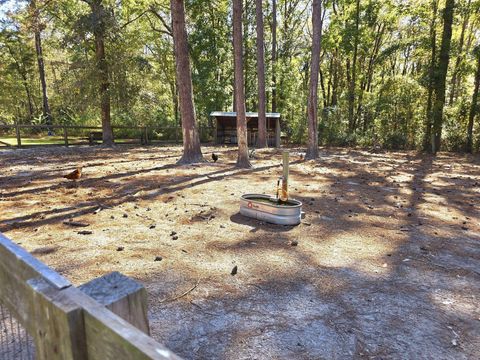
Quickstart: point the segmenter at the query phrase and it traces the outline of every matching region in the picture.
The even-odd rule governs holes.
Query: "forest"
[[[261,1],[246,0],[239,3],[242,28],[240,49],[246,111],[281,112],[282,134],[289,143],[307,144],[310,130],[320,145],[378,147],[389,149],[414,149],[430,151],[478,151],[480,144],[479,108],[480,56],[480,0],[275,0]],[[113,125],[174,126],[181,123],[181,87],[177,78],[172,19],[175,3],[182,3],[178,10],[185,22],[189,62],[183,64],[191,69],[193,120],[201,126],[212,127],[211,111],[235,111],[234,14],[232,2],[221,0],[192,0],[182,1],[150,0],[43,0],[13,1],[0,1],[0,124],[49,124],[98,125],[107,121]],[[260,62],[263,76],[257,76]]]

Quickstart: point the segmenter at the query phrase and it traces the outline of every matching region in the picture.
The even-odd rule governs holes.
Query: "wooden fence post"
[[[31,289],[31,306],[30,311],[34,319],[32,323],[35,333],[30,334],[35,338],[36,354],[36,359],[41,360],[82,360],[87,359],[86,343],[82,308],[69,297],[68,292],[69,288],[60,290],[55,288],[42,278],[28,280],[27,283]]]
[[[146,126],[145,125],[143,129],[144,133],[144,139],[145,145],[148,145],[149,144],[148,133],[148,127]]]
[[[92,286],[92,295],[103,302],[103,305],[73,285],[64,278],[8,239],[0,233],[0,302],[5,305],[12,315],[35,340],[35,358],[39,360],[104,360],[108,359],[165,360],[181,360],[178,356],[137,328],[120,317],[132,309],[136,309],[128,318],[133,318],[135,323],[142,319],[148,332],[146,309],[146,293],[143,286],[117,272],[91,282],[97,282],[100,286]],[[113,310],[105,309],[105,304]]]
[[[148,335],[150,334],[147,312],[148,307],[147,300],[147,294],[145,288],[140,284],[134,280],[118,272],[112,272],[112,273],[102,276],[80,286],[79,289],[84,293],[88,295],[117,315]]]
[[[20,130],[18,122],[19,121],[15,122],[15,126],[17,142],[17,147],[21,148],[21,139]]]
[[[64,125],[63,129],[64,131],[63,130],[64,136],[64,142],[66,147],[70,146],[69,145],[68,140],[68,131],[66,126]]]

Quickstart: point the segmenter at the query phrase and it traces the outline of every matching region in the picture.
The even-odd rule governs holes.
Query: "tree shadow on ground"
[[[75,186],[81,188],[89,188],[95,191],[106,189],[112,189],[112,185],[108,182],[116,179],[127,178],[126,184],[114,184],[115,191],[112,195],[96,197],[91,201],[84,202],[71,206],[36,212],[28,215],[4,219],[0,220],[0,231],[4,232],[9,230],[51,224],[90,213],[102,206],[115,207],[129,201],[152,200],[159,196],[176,192],[185,189],[221,180],[225,177],[242,175],[259,172],[274,168],[280,167],[280,164],[263,166],[250,169],[239,169],[227,166],[209,173],[191,174],[173,177],[167,174],[150,178],[142,178],[131,180],[135,176],[142,174],[147,174],[158,171],[189,168],[188,166],[173,164],[168,164],[161,166],[133,171],[121,172],[91,179],[84,179],[77,182]],[[14,198],[22,195],[35,194],[46,191],[54,191],[64,187],[64,183],[54,185],[37,187],[11,192],[2,192],[0,196],[4,198]],[[133,195],[143,191],[143,195],[135,196]],[[205,165],[195,165],[194,167],[199,168]],[[53,214],[54,216],[46,217]]]
[[[391,249],[384,249],[362,259],[351,252],[342,260],[349,265],[331,265],[330,257],[336,255],[330,244],[337,245],[338,228],[319,216],[334,216],[340,219],[342,233],[361,233],[371,226],[389,229],[388,223],[379,220],[366,224],[361,215],[382,218],[382,211],[368,208],[363,200],[368,197],[367,186],[350,185],[354,188],[349,195],[340,189],[335,195],[343,194],[346,200],[339,203],[332,200],[335,210],[328,208],[310,222],[321,227],[321,236],[303,241],[296,247],[290,246],[293,235],[287,231],[274,231],[257,220],[243,219],[238,213],[231,216],[231,222],[259,229],[247,232],[243,238],[208,242],[208,249],[236,259],[240,265],[237,277],[231,277],[226,267],[224,276],[205,276],[197,293],[193,293],[182,301],[160,305],[153,303],[151,311],[153,328],[157,338],[185,358],[249,359],[253,357],[291,359],[354,358],[475,358],[478,354],[480,327],[475,316],[475,299],[471,295],[480,291],[478,240],[471,237],[448,244],[458,234],[456,229],[448,228],[445,236],[433,236],[426,228],[446,228],[439,217],[426,218],[417,210],[425,201],[424,196],[434,191],[428,180],[434,159],[430,157],[419,157],[408,172],[412,180],[383,193],[375,204],[382,203],[400,222],[399,227],[391,229],[400,238]],[[357,168],[358,175],[330,179],[331,184],[357,181],[364,174]],[[149,284],[157,279],[169,282],[169,274],[157,273],[141,279]],[[395,196],[404,198],[408,205],[404,209],[397,206]],[[386,181],[364,170],[370,181]],[[313,197],[315,203],[327,201],[326,196]],[[468,191],[464,194],[456,194],[455,198],[472,196]],[[464,244],[469,244],[469,251],[458,251]],[[412,189],[421,186],[426,188],[423,193]],[[312,200],[312,196],[305,196],[304,200]]]
[[[284,231],[258,221],[241,217],[236,211],[214,220],[232,225],[236,231],[228,226],[202,244],[196,244],[194,237],[183,243],[169,243],[172,253],[191,245],[184,258],[169,262],[168,257],[159,264],[160,269],[139,272],[135,277],[146,285],[150,296],[150,318],[155,338],[186,359],[250,359],[254,358],[317,359],[478,358],[480,328],[476,294],[480,293],[478,234],[462,229],[460,219],[448,222],[444,218],[447,206],[456,215],[478,219],[478,207],[464,206],[479,197],[475,188],[458,188],[458,179],[442,176],[443,186],[432,184],[430,178],[448,160],[413,154],[392,154],[391,162],[380,154],[369,155],[361,151],[333,151],[322,151],[322,159],[317,162],[292,164],[293,185],[299,189],[291,194],[305,203],[307,217],[303,224]],[[164,179],[127,179],[126,184],[119,184],[117,193],[80,204],[81,208],[65,207],[48,219],[11,218],[6,221],[26,221],[25,227],[36,227],[42,221],[54,223],[83,211],[96,209],[99,200],[113,206],[141,199],[155,200],[164,194],[171,194],[193,186],[220,184],[222,179],[228,179],[280,166],[269,166],[247,171],[235,171],[229,164],[224,168],[204,174],[189,174],[158,187]],[[192,287],[199,282],[195,290],[173,301],[169,301]],[[103,180],[81,185],[107,187]],[[237,276],[229,275],[234,263],[239,266]],[[446,203],[431,211],[432,201]],[[205,222],[190,224],[201,231]],[[479,178],[478,169],[473,169],[473,177]],[[292,240],[298,240],[298,246],[292,246]],[[372,165],[366,165],[371,156]]]

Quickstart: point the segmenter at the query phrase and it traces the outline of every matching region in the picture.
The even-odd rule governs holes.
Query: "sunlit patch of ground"
[[[272,149],[256,152],[252,170],[235,170],[235,148],[203,148],[208,160],[213,150],[221,157],[218,162],[187,166],[174,165],[181,153],[180,147],[118,147],[113,149],[83,147],[0,151],[0,230],[78,285],[110,271],[119,271],[142,282],[149,292],[152,335],[186,359],[248,359],[395,358],[469,359],[480,357],[480,161],[478,157],[444,154],[434,157],[408,152],[378,153],[340,149],[322,149],[319,161],[302,162],[298,149],[291,149],[291,196],[303,201],[306,217],[301,225],[294,227],[276,226],[245,218],[238,213],[240,194],[253,192],[273,194],[277,178],[281,175],[281,152]],[[78,165],[84,165],[84,176],[75,184],[61,178]],[[80,229],[65,225],[70,219],[89,224],[90,235],[79,235]],[[169,302],[196,285],[195,289],[182,297]],[[239,268],[236,276],[229,275],[235,264]]]

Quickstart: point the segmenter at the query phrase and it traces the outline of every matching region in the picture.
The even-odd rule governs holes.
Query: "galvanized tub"
[[[286,204],[277,204],[276,198],[267,195],[259,194],[245,194],[241,196],[240,203],[240,213],[245,216],[271,223],[282,225],[296,225],[300,224],[302,216],[302,202],[290,198]]]

